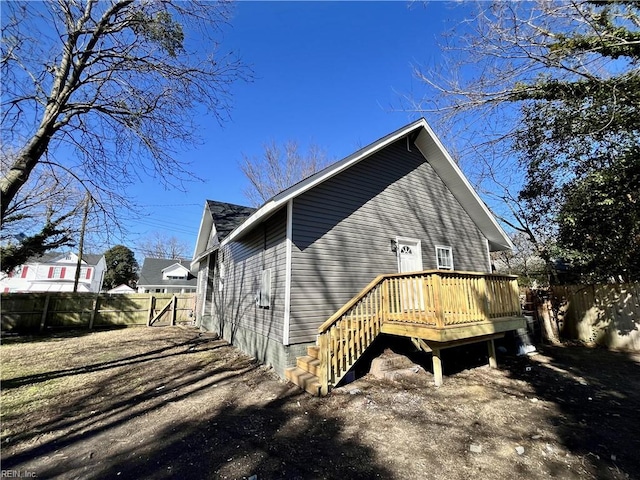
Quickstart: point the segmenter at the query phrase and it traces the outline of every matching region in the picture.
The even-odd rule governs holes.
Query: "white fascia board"
[[[490,243],[492,251],[513,249],[513,244],[486,205],[478,195],[460,168],[451,157],[430,127],[425,121],[424,128],[414,142],[420,151],[444,182]]]
[[[192,272],[197,271],[199,263],[205,255],[203,255],[207,248],[208,240],[210,236],[213,225],[213,219],[208,207],[206,200],[196,242],[190,268]]]
[[[205,250],[206,248],[213,224],[213,219],[211,214],[209,210],[207,202],[205,201],[202,218],[201,220],[193,255],[194,260],[198,257],[199,253]]]
[[[291,199],[296,197],[363,160],[392,143],[421,127],[428,128],[426,121],[422,118],[384,137],[309,177],[276,195],[255,212],[243,223],[226,237],[221,245],[225,245],[242,235],[245,231],[249,231],[253,226],[267,218]]]
[[[176,267],[179,269],[189,272],[189,269],[188,269],[180,263],[178,262],[176,262],[162,269],[161,272],[163,273],[168,270],[172,269],[176,269]]]

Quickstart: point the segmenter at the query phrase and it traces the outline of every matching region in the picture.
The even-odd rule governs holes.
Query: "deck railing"
[[[378,334],[384,322],[405,322],[439,329],[457,325],[485,322],[495,318],[520,315],[519,291],[516,276],[435,270],[422,272],[380,275],[324,323],[319,329],[318,339],[320,366],[319,377],[322,384],[323,394],[327,392],[328,386],[337,384]]]

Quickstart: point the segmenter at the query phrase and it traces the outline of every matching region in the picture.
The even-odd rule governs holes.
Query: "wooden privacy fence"
[[[173,325],[177,323],[186,324],[194,322],[196,294],[115,294],[71,293],[3,293],[1,297],[1,331],[24,330],[42,330],[47,327],[85,327],[89,328],[125,325]]]
[[[631,284],[610,284],[555,286],[551,287],[552,299],[550,305],[552,312],[561,328],[561,333],[564,338],[596,343],[609,348],[635,351],[640,352],[640,283]]]

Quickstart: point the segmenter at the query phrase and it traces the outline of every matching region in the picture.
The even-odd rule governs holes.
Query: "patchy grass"
[[[12,337],[0,345],[2,389],[2,468],[36,473],[39,478],[247,478],[256,474],[258,479],[288,478],[429,478],[442,479],[493,478],[562,479],[640,478],[640,357],[584,348],[544,348],[540,354],[523,358],[502,358],[498,371],[483,366],[472,368],[474,351],[460,363],[461,350],[445,351],[445,383],[436,389],[429,373],[393,383],[366,376],[324,398],[312,398],[275,376],[273,372],[212,335],[185,328],[132,328],[120,330],[56,334],[52,337]],[[412,358],[428,367],[428,358]]]

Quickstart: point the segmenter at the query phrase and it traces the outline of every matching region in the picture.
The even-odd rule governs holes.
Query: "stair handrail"
[[[390,274],[380,274],[372,281],[358,294],[350,300],[337,311],[318,328],[318,334],[324,333],[349,310],[363,298]]]

